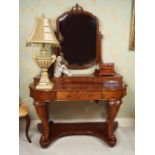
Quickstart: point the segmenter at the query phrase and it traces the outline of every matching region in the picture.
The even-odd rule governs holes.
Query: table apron
[[[83,91],[79,92],[75,91],[69,92],[64,91],[66,92],[57,92],[56,95],[56,99],[59,100],[70,100],[74,101],[87,100],[102,100],[106,99],[104,100],[113,99],[119,99],[123,97],[124,95],[123,96],[123,91]]]

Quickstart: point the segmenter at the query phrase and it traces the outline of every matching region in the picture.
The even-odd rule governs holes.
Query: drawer
[[[85,100],[95,100],[100,99],[102,98],[102,94],[101,92],[89,91],[91,92],[85,91],[78,91],[74,92],[57,92],[57,100],[72,100],[76,101]]]
[[[123,97],[122,91],[71,91],[65,92],[61,91],[63,92],[57,92],[57,100],[64,100],[68,101],[66,100],[77,101],[92,100],[103,100],[114,99],[118,99]]]

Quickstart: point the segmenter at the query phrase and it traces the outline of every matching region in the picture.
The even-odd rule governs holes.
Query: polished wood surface
[[[92,61],[88,61],[81,63],[84,60],[86,60],[82,49],[83,45],[78,45],[78,43],[73,46],[71,41],[70,44],[67,41],[67,47],[72,46],[72,49],[67,57],[64,55],[65,59],[69,56],[69,62],[71,62],[67,67],[77,69],[82,69],[87,68],[95,64],[99,64],[99,69],[95,70],[95,72],[91,75],[76,75],[69,77],[65,77],[53,78],[53,66],[50,67],[49,72],[49,76],[55,87],[51,90],[36,90],[35,87],[39,80],[39,76],[34,78],[34,82],[29,86],[30,90],[30,95],[34,100],[34,105],[41,122],[38,126],[39,131],[41,132],[40,144],[43,148],[50,146],[48,145],[57,139],[57,138],[69,135],[83,134],[96,136],[100,138],[106,142],[110,146],[114,146],[116,143],[116,138],[113,131],[117,128],[117,123],[115,123],[115,119],[122,103],[122,98],[126,95],[126,91],[127,85],[123,81],[123,77],[115,72],[114,65],[113,63],[103,63],[102,58],[101,41],[103,36],[99,30],[99,22],[98,18],[91,13],[86,11],[80,6],[77,3],[71,10],[64,13],[57,18],[56,22],[57,26],[57,30],[56,34],[57,38],[61,43],[62,47],[61,49],[57,48],[54,49],[56,55],[60,55],[60,52],[66,52],[66,45],[62,45],[64,40],[60,40],[63,34],[60,34],[66,30],[66,26],[61,25],[62,20],[65,25],[65,18],[68,17],[85,18],[87,15],[87,18],[93,19],[93,23],[95,20],[95,33],[94,44],[92,49],[94,50],[91,56],[95,53],[95,57]],[[71,124],[63,123],[61,124],[53,122],[49,122],[49,117],[48,108],[49,104],[53,101],[91,101],[89,100],[96,102],[100,101],[107,105],[107,117],[106,122],[96,123],[77,123]],[[78,60],[73,63],[75,58],[74,56],[82,52],[81,59],[83,60],[79,60],[80,56],[78,56]],[[77,45],[81,47],[79,53],[73,53],[77,51]],[[82,38],[83,33],[79,33],[78,39]],[[69,26],[73,24],[69,21]],[[91,46],[86,48],[87,51]],[[75,21],[73,22],[76,28]],[[90,23],[90,27],[93,25]],[[93,48],[95,44],[95,49]],[[72,34],[71,37],[74,37]],[[79,21],[82,19],[78,19]],[[75,37],[77,37],[76,33]],[[82,22],[85,23],[85,21]],[[68,26],[67,29],[68,32]]]
[[[100,76],[96,77],[92,75],[88,76],[80,76],[76,75],[76,76],[69,77],[51,78],[52,82],[53,80],[54,86],[53,90],[46,90],[42,91],[38,90],[35,90],[35,86],[38,80],[35,77],[35,83],[34,83],[30,85],[31,93],[31,97],[35,98],[36,100],[43,101],[57,100],[58,101],[66,101],[73,100],[71,101],[96,100],[105,100],[109,99],[114,100],[120,100],[126,93],[126,86],[122,81],[122,76],[118,75],[112,76]],[[114,81],[114,80],[118,82],[118,83],[117,87],[106,87],[104,83],[108,81]]]
[[[107,124],[106,122],[84,123],[55,123],[52,121],[50,121],[49,124],[49,132],[50,130],[49,140],[44,142],[45,141],[40,140],[40,143],[43,148],[44,148],[48,147],[49,143],[53,143],[54,142],[59,138],[66,136],[79,135],[92,135],[97,137],[101,139],[107,143],[111,147],[115,145],[116,141],[116,139],[113,141],[112,142],[109,138],[108,140],[106,129],[107,128]],[[40,132],[41,133],[43,132],[42,123],[38,124],[38,129]],[[118,125],[117,121],[116,123],[115,121],[113,127],[113,132],[115,131]]]
[[[126,95],[126,85],[122,81],[121,75],[96,77],[92,75],[93,76],[82,76],[68,77],[52,78],[54,85],[53,90],[35,90],[35,86],[38,80],[35,77],[35,83],[30,84],[30,95],[34,100],[34,104],[38,115],[41,121],[42,126],[40,144],[43,147],[47,147],[52,142],[58,138],[64,136],[68,135],[83,134],[87,134],[99,137],[103,140],[110,146],[114,146],[116,143],[116,138],[114,134],[114,128],[116,129],[114,122],[120,106],[122,102],[122,98]],[[107,107],[107,121],[101,125],[103,125],[102,133],[100,129],[100,125],[96,124],[97,125],[91,124],[76,124],[72,125],[66,124],[59,124],[49,125],[48,106],[52,101],[90,101],[88,100],[99,101],[106,101]],[[118,82],[117,85],[108,86],[104,84],[108,81],[114,81],[114,80]],[[58,131],[51,131],[56,129],[58,128]],[[73,129],[69,127],[73,125]],[[93,129],[95,125],[97,128]]]

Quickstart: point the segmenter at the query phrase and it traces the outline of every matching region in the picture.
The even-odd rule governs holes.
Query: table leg
[[[111,100],[113,101],[109,101],[108,104],[108,112],[107,127],[107,136],[108,140],[110,140],[114,145],[116,142],[116,138],[113,132],[114,126],[114,121],[118,112],[120,106],[122,102],[121,100]]]
[[[49,125],[48,118],[49,120],[48,113],[48,103],[36,101],[34,101],[35,108],[38,115],[41,121],[42,129],[42,134],[40,140],[40,142],[41,146],[45,147],[48,143],[49,139]]]
[[[29,128],[31,120],[29,115],[27,115],[26,118],[26,127],[25,132],[27,139],[29,142],[30,144],[31,142],[31,140],[30,140],[28,132],[29,132]]]

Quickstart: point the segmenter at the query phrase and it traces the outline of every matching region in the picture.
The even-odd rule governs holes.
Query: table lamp
[[[40,90],[45,89],[50,89],[50,91],[53,87],[53,83],[49,80],[48,73],[48,69],[55,60],[56,59],[56,55],[51,55],[47,53],[47,46],[50,46],[59,47],[60,45],[57,39],[56,38],[54,33],[51,28],[51,23],[50,19],[47,19],[43,14],[41,17],[37,17],[36,20],[34,27],[30,36],[28,39],[27,44],[25,45],[30,46],[36,46],[40,45],[41,46],[40,55],[38,56],[34,56],[34,58],[37,64],[41,69],[41,75],[39,83],[37,84],[35,88]]]

